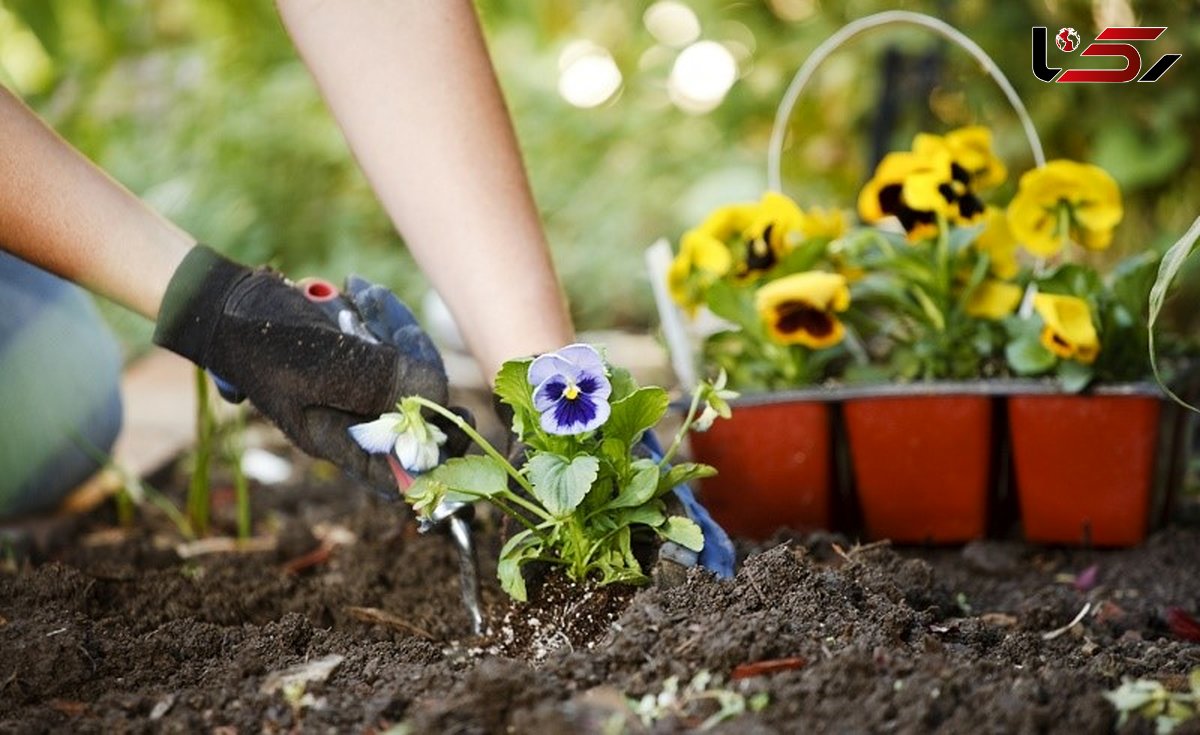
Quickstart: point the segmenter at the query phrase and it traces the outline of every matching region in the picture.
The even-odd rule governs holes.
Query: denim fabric
[[[110,451],[121,426],[121,405],[118,387],[121,364],[120,351],[89,298],[78,287],[0,251],[0,518],[48,510],[99,468],[101,458]]]

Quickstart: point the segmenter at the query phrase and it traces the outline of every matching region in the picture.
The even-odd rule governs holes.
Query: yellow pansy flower
[[[695,229],[706,234],[719,241],[727,243],[735,236],[740,236],[750,225],[755,219],[758,209],[758,204],[753,202],[721,206],[716,209]]]
[[[802,227],[803,234],[807,238],[822,238],[833,240],[840,238],[845,233],[847,228],[845,216],[842,210],[834,208],[828,209],[815,207],[805,211]]]
[[[1087,364],[1094,362],[1100,350],[1100,344],[1088,304],[1083,300],[1073,296],[1039,293],[1034,296],[1034,308],[1043,320],[1044,326],[1040,341],[1046,348],[1059,357]]]
[[[1002,280],[1013,279],[1019,271],[1020,267],[1017,257],[1018,245],[1010,230],[1005,211],[996,207],[988,206],[984,215],[984,228],[974,244],[976,248],[988,255],[990,272],[996,277]]]
[[[868,223],[875,222],[886,216],[896,216],[913,241],[936,233],[936,223],[939,215],[957,224],[976,221],[985,209],[970,187],[970,178],[965,169],[955,164],[948,147],[941,137],[922,134],[915,139],[913,152],[892,152],[884,157],[871,180],[861,190],[858,202],[859,215]]]
[[[968,174],[971,188],[976,191],[980,191],[992,188],[1004,182],[1007,172],[1005,165],[992,151],[992,132],[984,126],[969,126],[952,131],[945,136],[945,143],[955,164],[961,166]]]
[[[715,281],[728,273],[732,267],[733,257],[728,247],[721,241],[702,228],[686,232],[681,241],[680,250],[668,270],[668,287],[672,298],[690,314],[703,302],[706,290]]]
[[[1098,166],[1060,159],[1047,163],[1044,167],[1027,172],[1020,179],[1018,191],[1008,208],[1008,222],[1014,236],[1030,251],[1040,256],[1049,257],[1058,253],[1069,238],[1088,249],[1099,250],[1107,248],[1111,241],[1113,228],[1124,218],[1119,189],[1114,179]]]
[[[815,349],[830,347],[840,342],[844,335],[844,326],[833,313],[847,310],[850,303],[850,294],[845,277],[837,274],[815,271],[788,275],[759,288],[755,296],[756,308],[764,322],[772,339],[781,344],[799,344]]]
[[[1000,320],[1012,314],[1020,303],[1023,295],[1023,289],[1016,285],[993,279],[985,279],[973,292],[965,308],[967,314],[972,317],[993,320]]]
[[[788,197],[777,192],[767,191],[755,209],[743,234],[746,250],[744,261],[740,265],[738,276],[743,279],[768,271],[791,250],[802,235],[805,215],[796,203]]]

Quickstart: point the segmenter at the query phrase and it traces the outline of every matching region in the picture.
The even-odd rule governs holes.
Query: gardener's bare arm
[[[572,328],[553,268],[506,111],[470,0],[328,0],[276,0],[285,24],[324,94],[381,201],[436,288],[443,294],[487,376],[492,376],[506,358],[550,350],[571,341]]]
[[[84,286],[152,319],[156,318],[167,283],[194,240],[136,198],[63,141],[10,92],[0,86],[0,199],[0,246],[14,255]]]

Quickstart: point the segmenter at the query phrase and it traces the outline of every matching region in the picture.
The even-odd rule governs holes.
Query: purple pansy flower
[[[533,396],[535,408],[541,414],[540,425],[546,432],[557,435],[574,435],[593,430],[603,424],[610,415],[609,397],[612,389],[607,377],[604,363],[598,352],[589,345],[580,343],[567,346],[555,352],[539,356],[529,365],[528,382],[535,387]]]

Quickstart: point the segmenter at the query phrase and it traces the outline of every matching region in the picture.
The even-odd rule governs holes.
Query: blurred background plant
[[[1035,118],[1049,156],[1096,162],[1112,173],[1122,188],[1127,216],[1106,259],[1173,242],[1200,209],[1200,91],[1190,82],[1188,67],[1200,57],[1200,24],[1180,25],[1182,4],[1168,0],[1022,0],[1015,2],[755,0],[530,0],[520,3],[478,2],[558,263],[580,326],[645,329],[656,321],[642,266],[641,249],[662,234],[673,239],[717,204],[758,198],[765,187],[765,154],[775,108],[792,73],[815,46],[845,21],[895,6],[936,14],[971,35],[1010,76]],[[154,206],[204,240],[247,262],[270,262],[295,277],[358,272],[387,284],[415,303],[427,287],[375,201],[267,0],[0,0],[0,81],[14,88],[65,137]],[[888,30],[869,34],[831,58],[794,114],[784,169],[787,191],[804,207],[850,202],[884,152],[904,145],[918,129],[938,132],[974,122],[990,126],[1014,180],[1032,162],[1018,125],[999,92],[964,54],[921,32]],[[1106,25],[1169,24],[1166,35],[1143,53],[1148,63],[1166,51],[1183,53],[1183,61],[1155,84],[1063,85],[1040,83],[1030,72],[1030,26],[1075,27],[1087,42]],[[1179,286],[1168,328],[1190,330],[1200,326],[1200,290],[1194,264]],[[108,305],[105,309],[133,353],[148,343],[149,324]]]

